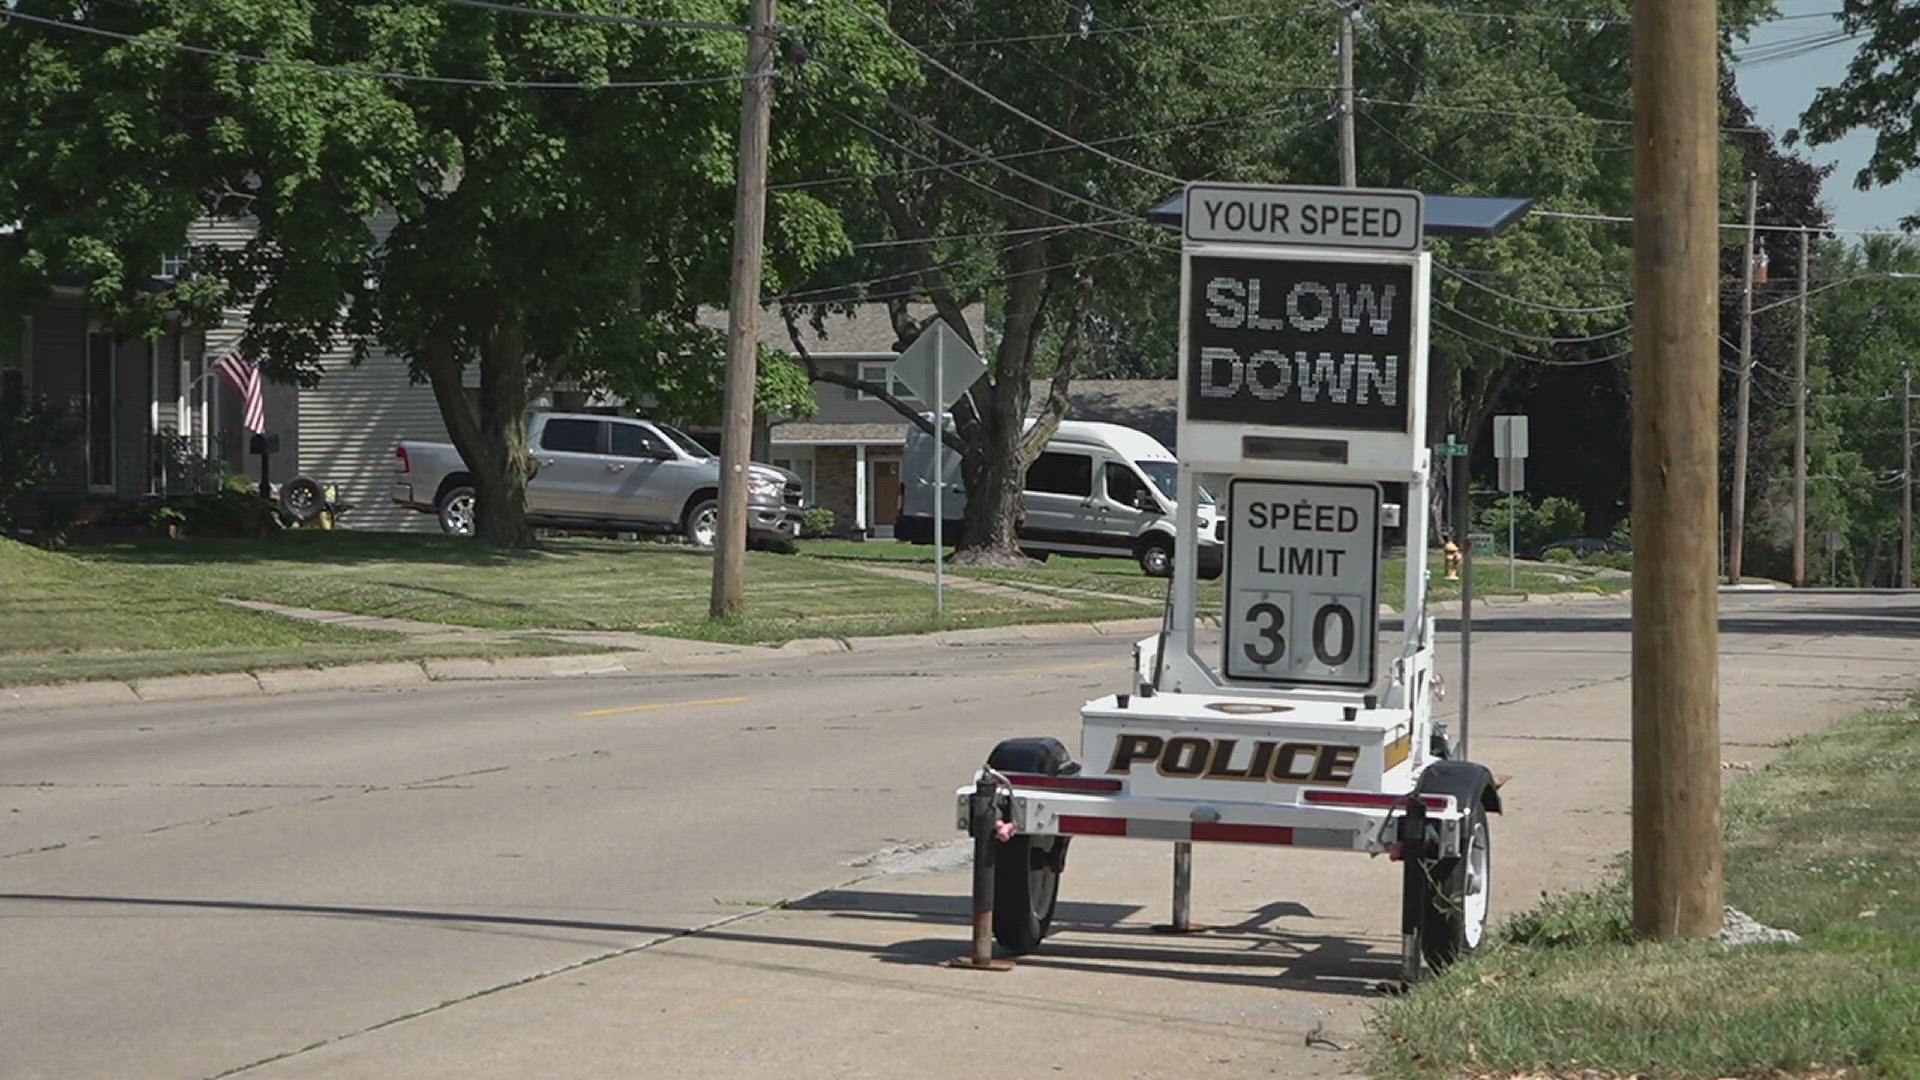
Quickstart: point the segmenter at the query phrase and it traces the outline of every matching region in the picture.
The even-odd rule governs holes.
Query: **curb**
[[[748,646],[676,641],[686,648],[672,652],[609,652],[542,657],[429,659],[415,662],[377,662],[317,668],[279,668],[249,672],[31,685],[0,689],[0,714],[82,707],[114,707],[153,702],[171,702],[418,686],[441,682],[531,680],[648,673],[664,668],[716,662],[896,651],[914,647],[979,647],[999,644],[1152,633],[1160,627],[1159,618],[1088,623],[1032,624],[881,637],[796,639],[777,646]]]

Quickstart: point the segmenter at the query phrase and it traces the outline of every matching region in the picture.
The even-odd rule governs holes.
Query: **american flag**
[[[235,349],[217,361],[215,366],[232,384],[243,399],[242,423],[247,430],[257,434],[265,432],[262,377],[258,365],[244,360]]]

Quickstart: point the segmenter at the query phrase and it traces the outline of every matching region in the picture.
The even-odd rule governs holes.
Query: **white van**
[[[1175,548],[1175,456],[1150,435],[1122,425],[1064,420],[1028,470],[1024,493],[1025,512],[1019,532],[1022,548],[1041,558],[1050,553],[1133,558],[1149,576],[1169,576]],[[932,435],[910,425],[902,462],[902,507],[895,526],[895,538],[931,544],[933,516]],[[1200,488],[1198,568],[1201,577],[1218,578],[1223,566],[1222,521],[1209,493]],[[966,504],[959,454],[949,450],[945,460],[945,537],[958,539]]]

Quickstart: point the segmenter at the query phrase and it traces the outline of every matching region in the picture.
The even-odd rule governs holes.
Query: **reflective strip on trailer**
[[[1355,845],[1355,834],[1346,830],[1267,825],[1193,822],[1189,823],[1063,814],[1057,817],[1057,830],[1062,835],[1108,836],[1163,840],[1181,840],[1352,849]]]

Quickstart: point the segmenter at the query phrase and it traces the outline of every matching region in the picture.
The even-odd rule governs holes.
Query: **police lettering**
[[[1136,763],[1155,762],[1159,774],[1171,777],[1287,783],[1313,783],[1343,786],[1351,781],[1359,756],[1359,747],[1259,740],[1243,743],[1240,739],[1119,734],[1107,772],[1127,776]]]

